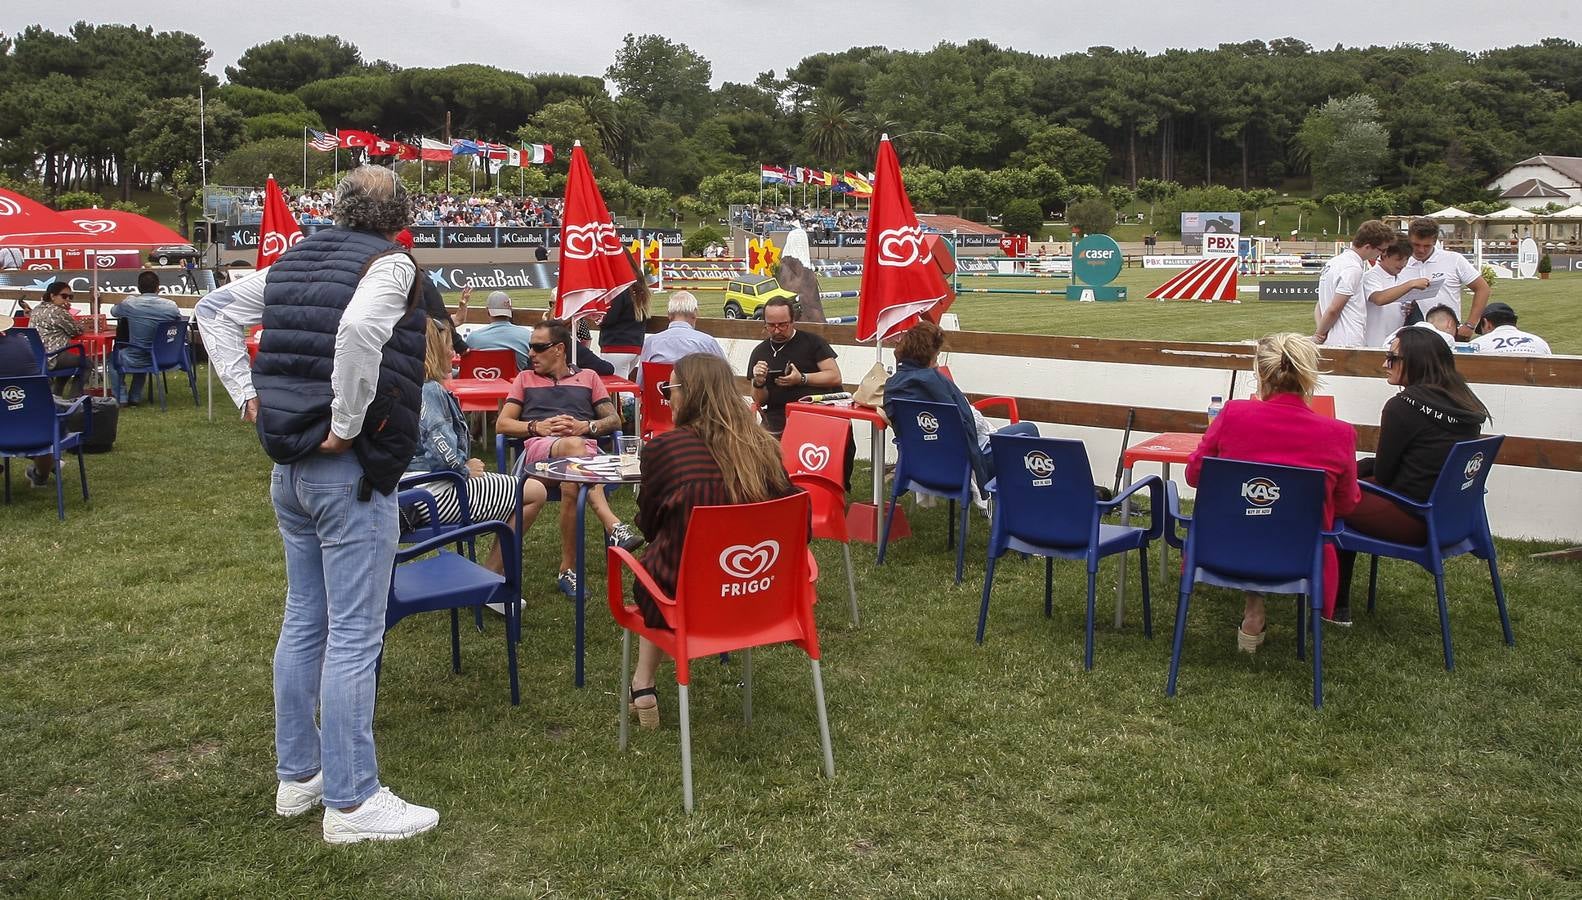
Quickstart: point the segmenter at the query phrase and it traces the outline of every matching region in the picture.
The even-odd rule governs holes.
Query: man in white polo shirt
[[[1412,253],[1410,242],[1403,237],[1396,240],[1364,275],[1362,283],[1363,293],[1367,301],[1364,346],[1371,347],[1386,346],[1397,330],[1404,325],[1405,313],[1401,302],[1411,291],[1428,288],[1430,284],[1426,278],[1404,279],[1399,277]]]
[[[1394,234],[1386,224],[1377,220],[1368,220],[1359,227],[1350,247],[1329,260],[1323,268],[1319,284],[1319,298],[1314,311],[1316,327],[1314,338],[1316,343],[1332,347],[1361,347],[1365,341],[1367,299],[1363,291],[1362,280],[1367,268],[1394,242]]]
[[[1487,304],[1477,329],[1480,336],[1471,341],[1472,348],[1478,353],[1540,355],[1550,355],[1552,351],[1546,341],[1539,336],[1519,330],[1516,326],[1517,316],[1513,308],[1501,302]]]
[[[1409,224],[1408,233],[1413,252],[1401,275],[1402,279],[1425,278],[1439,285],[1437,293],[1416,298],[1413,308],[1407,308],[1407,324],[1421,320],[1435,306],[1443,304],[1456,311],[1462,323],[1455,334],[1459,340],[1469,340],[1474,334],[1474,324],[1481,320],[1490,292],[1489,283],[1464,255],[1438,247],[1439,227],[1434,218],[1418,217]],[[1461,294],[1467,288],[1474,294],[1470,310],[1462,316]]]

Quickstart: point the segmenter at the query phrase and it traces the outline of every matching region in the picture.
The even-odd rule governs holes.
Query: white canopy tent
[[[1565,209],[1541,217],[1545,233],[1545,249],[1563,249],[1555,246],[1555,242],[1563,242],[1573,244],[1582,243],[1582,204],[1577,204]]]

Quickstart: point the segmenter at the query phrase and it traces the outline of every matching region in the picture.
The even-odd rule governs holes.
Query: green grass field
[[[1271,640],[1255,658],[1234,652],[1239,597],[1205,588],[1193,600],[1179,697],[1163,697],[1175,600],[1156,584],[1154,639],[1144,639],[1135,611],[1122,633],[1100,625],[1094,672],[1083,672],[1081,565],[1057,563],[1054,618],[1040,615],[1041,564],[1012,558],[1001,566],[985,645],[972,643],[987,527],[974,517],[965,584],[951,585],[942,508],[912,513],[916,537],[898,543],[886,568],[875,568],[871,546],[854,548],[864,625],[849,628],[837,548],[817,547],[825,577],[819,614],[838,777],[821,777],[806,660],[785,649],[758,655],[753,727],[740,722],[739,663],[699,662],[693,694],[698,813],[681,813],[673,670],[661,668],[662,730],[638,734],[626,756],[615,750],[618,633],[598,602],[590,609],[587,688],[571,687],[571,606],[552,591],[553,521],[528,532],[522,706],[509,706],[498,619],[481,636],[465,628],[463,674],[450,674],[446,616],[410,618],[389,636],[376,725],[384,780],[404,796],[442,810],[438,831],[400,844],[331,849],[320,842],[318,817],[274,817],[270,662],[284,595],[281,550],[267,499],[268,467],[254,436],[221,398],[212,425],[176,391],[170,411],[126,409],[114,453],[89,458],[92,505],[68,496],[68,522],[56,523],[53,493],[22,486],[0,519],[0,670],[0,895],[16,897],[910,896],[1571,897],[1582,895],[1582,683],[1577,677],[1579,568],[1527,558],[1550,545],[1500,542],[1518,647],[1503,646],[1484,568],[1464,558],[1449,567],[1458,670],[1443,670],[1430,578],[1403,564],[1385,564],[1378,613],[1326,634],[1326,708],[1309,708],[1310,668],[1295,658],[1290,607],[1271,608]],[[1111,561],[1100,572],[1101,624],[1116,571]],[[1101,315],[1106,308],[1069,306],[1066,315]],[[594,569],[589,595],[602,598],[602,576]]]

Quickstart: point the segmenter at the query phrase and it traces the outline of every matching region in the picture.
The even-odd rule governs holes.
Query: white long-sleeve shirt
[[[378,258],[368,269],[342,315],[337,330],[332,375],[331,432],[349,441],[360,433],[366,411],[376,392],[382,352],[400,318],[406,313],[410,290],[416,275],[416,266],[406,254],[391,254]],[[213,367],[239,408],[255,396],[245,344],[246,330],[262,321],[267,268],[242,277],[202,298],[195,311]]]

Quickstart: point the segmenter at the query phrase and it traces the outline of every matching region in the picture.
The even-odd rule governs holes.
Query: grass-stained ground
[[[1057,563],[1054,618],[1041,616],[1041,562],[1009,559],[1001,567],[985,645],[972,643],[987,523],[973,519],[967,582],[953,586],[942,508],[912,513],[916,537],[897,544],[887,567],[875,568],[872,547],[854,549],[864,625],[848,627],[838,548],[818,547],[825,578],[819,612],[838,777],[822,778],[806,659],[787,649],[758,654],[753,727],[740,721],[739,664],[699,663],[693,693],[698,812],[682,814],[673,669],[661,668],[663,728],[615,751],[618,633],[597,601],[590,609],[587,688],[571,687],[571,605],[552,591],[553,521],[541,521],[528,535],[522,706],[509,706],[499,619],[464,635],[464,672],[450,674],[446,616],[410,618],[389,635],[376,724],[384,780],[405,797],[441,809],[437,831],[403,843],[332,849],[320,842],[318,816],[274,817],[270,662],[284,591],[280,545],[267,500],[267,465],[251,432],[226,409],[212,425],[175,391],[171,410],[126,409],[116,451],[89,459],[93,503],[68,498],[68,522],[55,522],[53,493],[19,487],[0,520],[0,895],[32,897],[842,896],[1576,897],[1582,894],[1582,627],[1576,615],[1582,568],[1527,558],[1547,545],[1500,543],[1517,647],[1503,646],[1485,568],[1466,558],[1449,567],[1458,669],[1444,671],[1429,576],[1403,564],[1385,564],[1379,610],[1350,629],[1326,631],[1326,708],[1308,706],[1310,669],[1296,659],[1289,606],[1271,615],[1271,640],[1255,658],[1234,651],[1239,597],[1204,588],[1192,605],[1179,697],[1163,697],[1175,600],[1166,586],[1155,598],[1155,638],[1144,639],[1135,611],[1124,631],[1100,627],[1094,672],[1082,671],[1082,572],[1078,563]],[[1101,571],[1100,621],[1113,598],[1114,562]]]

